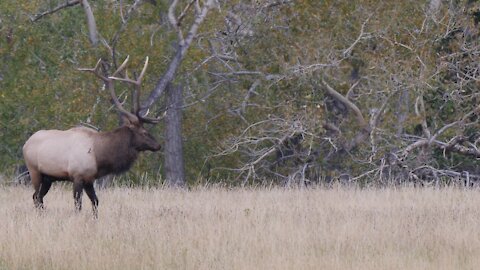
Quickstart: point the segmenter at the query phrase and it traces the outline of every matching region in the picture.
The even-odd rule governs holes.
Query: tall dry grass
[[[45,198],[46,210],[40,213],[34,210],[31,198],[32,190],[18,187],[0,187],[0,269],[389,269],[478,269],[480,262],[480,191],[448,188],[439,190],[406,188],[402,189],[351,190],[347,189],[314,189],[310,190],[258,189],[251,190],[201,189],[186,191],[163,189],[148,190],[117,188],[99,192],[100,202],[99,220],[92,219],[89,199],[84,195],[84,211],[79,214],[74,214],[72,192],[56,186]]]

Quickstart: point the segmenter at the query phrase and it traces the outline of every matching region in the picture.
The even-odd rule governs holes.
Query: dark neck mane
[[[126,127],[121,127],[109,132],[102,132],[98,133],[95,139],[94,147],[98,170],[97,177],[100,177],[109,174],[119,174],[128,170],[132,166],[138,155],[138,151],[132,146],[132,142],[133,133]]]

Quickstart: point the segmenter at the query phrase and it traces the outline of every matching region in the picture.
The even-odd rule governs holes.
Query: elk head
[[[133,148],[138,151],[157,151],[161,149],[160,145],[152,135],[144,128],[142,123],[140,119],[130,119],[126,118],[122,120],[123,126],[128,128],[131,132],[132,137],[131,138],[131,143]]]

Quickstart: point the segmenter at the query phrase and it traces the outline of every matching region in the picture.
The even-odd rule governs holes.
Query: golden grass
[[[406,188],[397,189],[356,190],[352,189],[272,190],[258,189],[252,190],[198,189],[191,191],[160,189],[147,190],[119,188],[99,191],[100,204],[99,219],[93,221],[89,199],[84,195],[84,208],[81,214],[74,214],[72,191],[55,186],[45,198],[46,210],[40,213],[34,210],[31,198],[32,190],[18,187],[0,187],[0,269],[390,269],[477,269],[480,264],[480,191],[449,188],[439,190]]]

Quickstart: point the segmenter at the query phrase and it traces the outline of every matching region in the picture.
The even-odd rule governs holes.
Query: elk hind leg
[[[82,198],[84,185],[83,181],[74,180],[73,185],[73,193],[75,204],[75,208],[77,212],[81,211],[82,205]]]
[[[93,183],[85,183],[84,186],[85,191],[92,203],[93,214],[96,219],[98,216],[98,206],[99,202],[97,197],[95,191]]]
[[[29,168],[29,172],[31,180],[33,186],[35,191],[33,195],[33,199],[35,207],[38,208],[43,208],[43,204],[39,198],[40,192],[42,185],[42,178],[41,173],[36,170]]]

